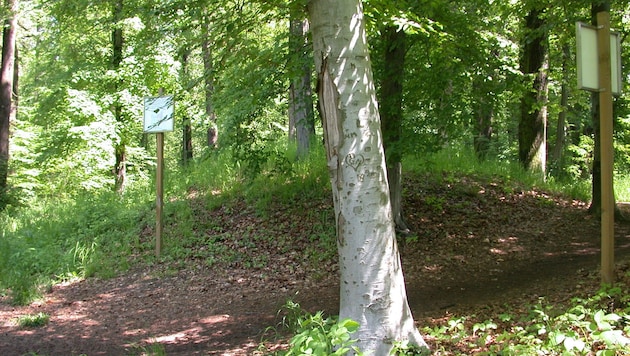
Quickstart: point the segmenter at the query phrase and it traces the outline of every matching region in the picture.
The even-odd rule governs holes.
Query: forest
[[[630,61],[630,0],[462,0],[389,1],[385,0],[54,0],[4,0],[0,12],[4,23],[0,75],[0,334],[1,355],[304,355],[539,354],[622,355],[630,351],[630,117],[627,65]],[[577,22],[601,30],[604,18],[619,43],[620,86],[611,103],[612,122],[603,118],[610,89],[585,90],[579,86]],[[147,102],[167,96],[173,107],[173,128],[158,133],[146,131]],[[615,218],[611,230],[616,260],[600,262],[607,218]],[[613,140],[602,139],[610,128]]]

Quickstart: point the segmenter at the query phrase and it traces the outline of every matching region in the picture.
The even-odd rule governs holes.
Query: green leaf
[[[566,339],[565,337],[563,344],[565,348],[567,351],[571,351],[574,349],[580,351],[584,351],[586,345],[584,341],[571,337],[567,337]]]
[[[349,333],[353,333],[358,330],[358,329],[360,325],[359,323],[353,320],[349,319],[345,319],[341,321],[338,324],[346,328]]]

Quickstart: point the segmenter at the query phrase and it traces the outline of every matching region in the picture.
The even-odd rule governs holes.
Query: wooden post
[[[164,173],[163,165],[164,135],[163,131],[156,133],[157,159],[156,186],[156,234],[155,249],[156,257],[159,258],[161,253],[161,244],[163,229],[163,171]],[[158,96],[163,96],[163,88],[160,88],[158,92]]]
[[[613,103],[612,96],[611,71],[610,28],[610,14],[606,11],[597,14],[597,42],[599,63],[598,64],[599,85],[600,89],[599,96],[600,118],[601,152],[601,276],[603,284],[614,284],[614,207],[613,184]]]
[[[157,143],[157,161],[156,184],[156,236],[155,249],[156,257],[160,258],[161,250],[161,244],[163,225],[162,216],[163,218],[163,160],[164,138],[164,133],[159,131],[156,135]]]

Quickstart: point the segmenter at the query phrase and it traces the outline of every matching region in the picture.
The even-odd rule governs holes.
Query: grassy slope
[[[215,160],[212,165],[206,163],[183,175],[185,179],[171,183],[167,191],[165,240],[164,253],[160,260],[161,268],[172,269],[186,268],[193,264],[221,267],[266,268],[271,258],[282,256],[286,270],[269,271],[274,273],[310,276],[334,271],[335,247],[328,181],[322,157],[315,157],[314,162],[304,162],[286,170],[258,178],[245,186],[226,161]],[[154,264],[152,240],[155,219],[152,188],[144,187],[120,197],[110,193],[80,196],[76,200],[43,202],[13,215],[4,214],[0,244],[1,287],[12,294],[15,303],[25,303],[37,295],[38,288],[63,279],[88,277],[92,275],[111,276],[121,272],[133,263]],[[515,353],[521,345],[530,351],[542,348],[537,338],[529,338],[540,323],[564,323],[569,331],[574,325],[564,320],[552,321],[547,306],[541,306],[542,310],[534,311],[533,317],[509,325],[518,329],[507,329],[512,315],[496,315],[495,321],[478,320],[473,316],[460,316],[425,329],[436,349],[441,349],[446,353],[456,353],[488,338],[493,340],[502,339],[514,343]],[[501,177],[507,189],[513,184],[546,188],[584,199],[588,190],[588,183],[566,186],[551,182],[543,183],[515,167],[476,163],[470,156],[445,152],[447,156],[407,162],[406,169],[417,174],[438,174],[447,171],[480,177]],[[572,314],[591,320],[596,313],[598,302],[588,300],[589,307]],[[302,247],[300,255],[290,252],[296,246]],[[563,312],[553,311],[553,319],[562,316]],[[227,225],[235,227],[226,232],[222,227]],[[496,319],[505,323],[501,330]],[[444,333],[458,338],[443,338]]]

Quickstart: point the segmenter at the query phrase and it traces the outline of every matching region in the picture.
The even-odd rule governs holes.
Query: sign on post
[[[156,193],[156,228],[155,247],[156,257],[160,257],[163,225],[162,217],[163,207],[163,169],[164,132],[168,132],[173,131],[174,111],[174,103],[173,96],[145,97],[144,104],[144,133],[156,133],[157,149]]]
[[[152,133],[169,132],[173,131],[174,113],[174,101],[173,96],[160,96],[156,97],[148,97],[144,99],[144,133]]]
[[[613,94],[621,94],[621,67],[619,34],[610,31],[610,15],[608,11],[604,11],[597,14],[597,26],[591,26],[577,22],[577,52],[578,86],[582,89],[598,92],[599,104],[601,191],[601,275],[603,284],[613,284],[615,276],[614,269],[614,215],[613,168],[614,155],[613,144]]]
[[[600,92],[600,84],[598,66],[598,45],[597,36],[598,27],[581,22],[577,22],[576,26],[577,30],[576,36],[577,40],[577,67],[578,89]],[[610,36],[611,88],[613,94],[617,96],[621,94],[622,85],[621,74],[620,35],[618,32],[611,31]]]

